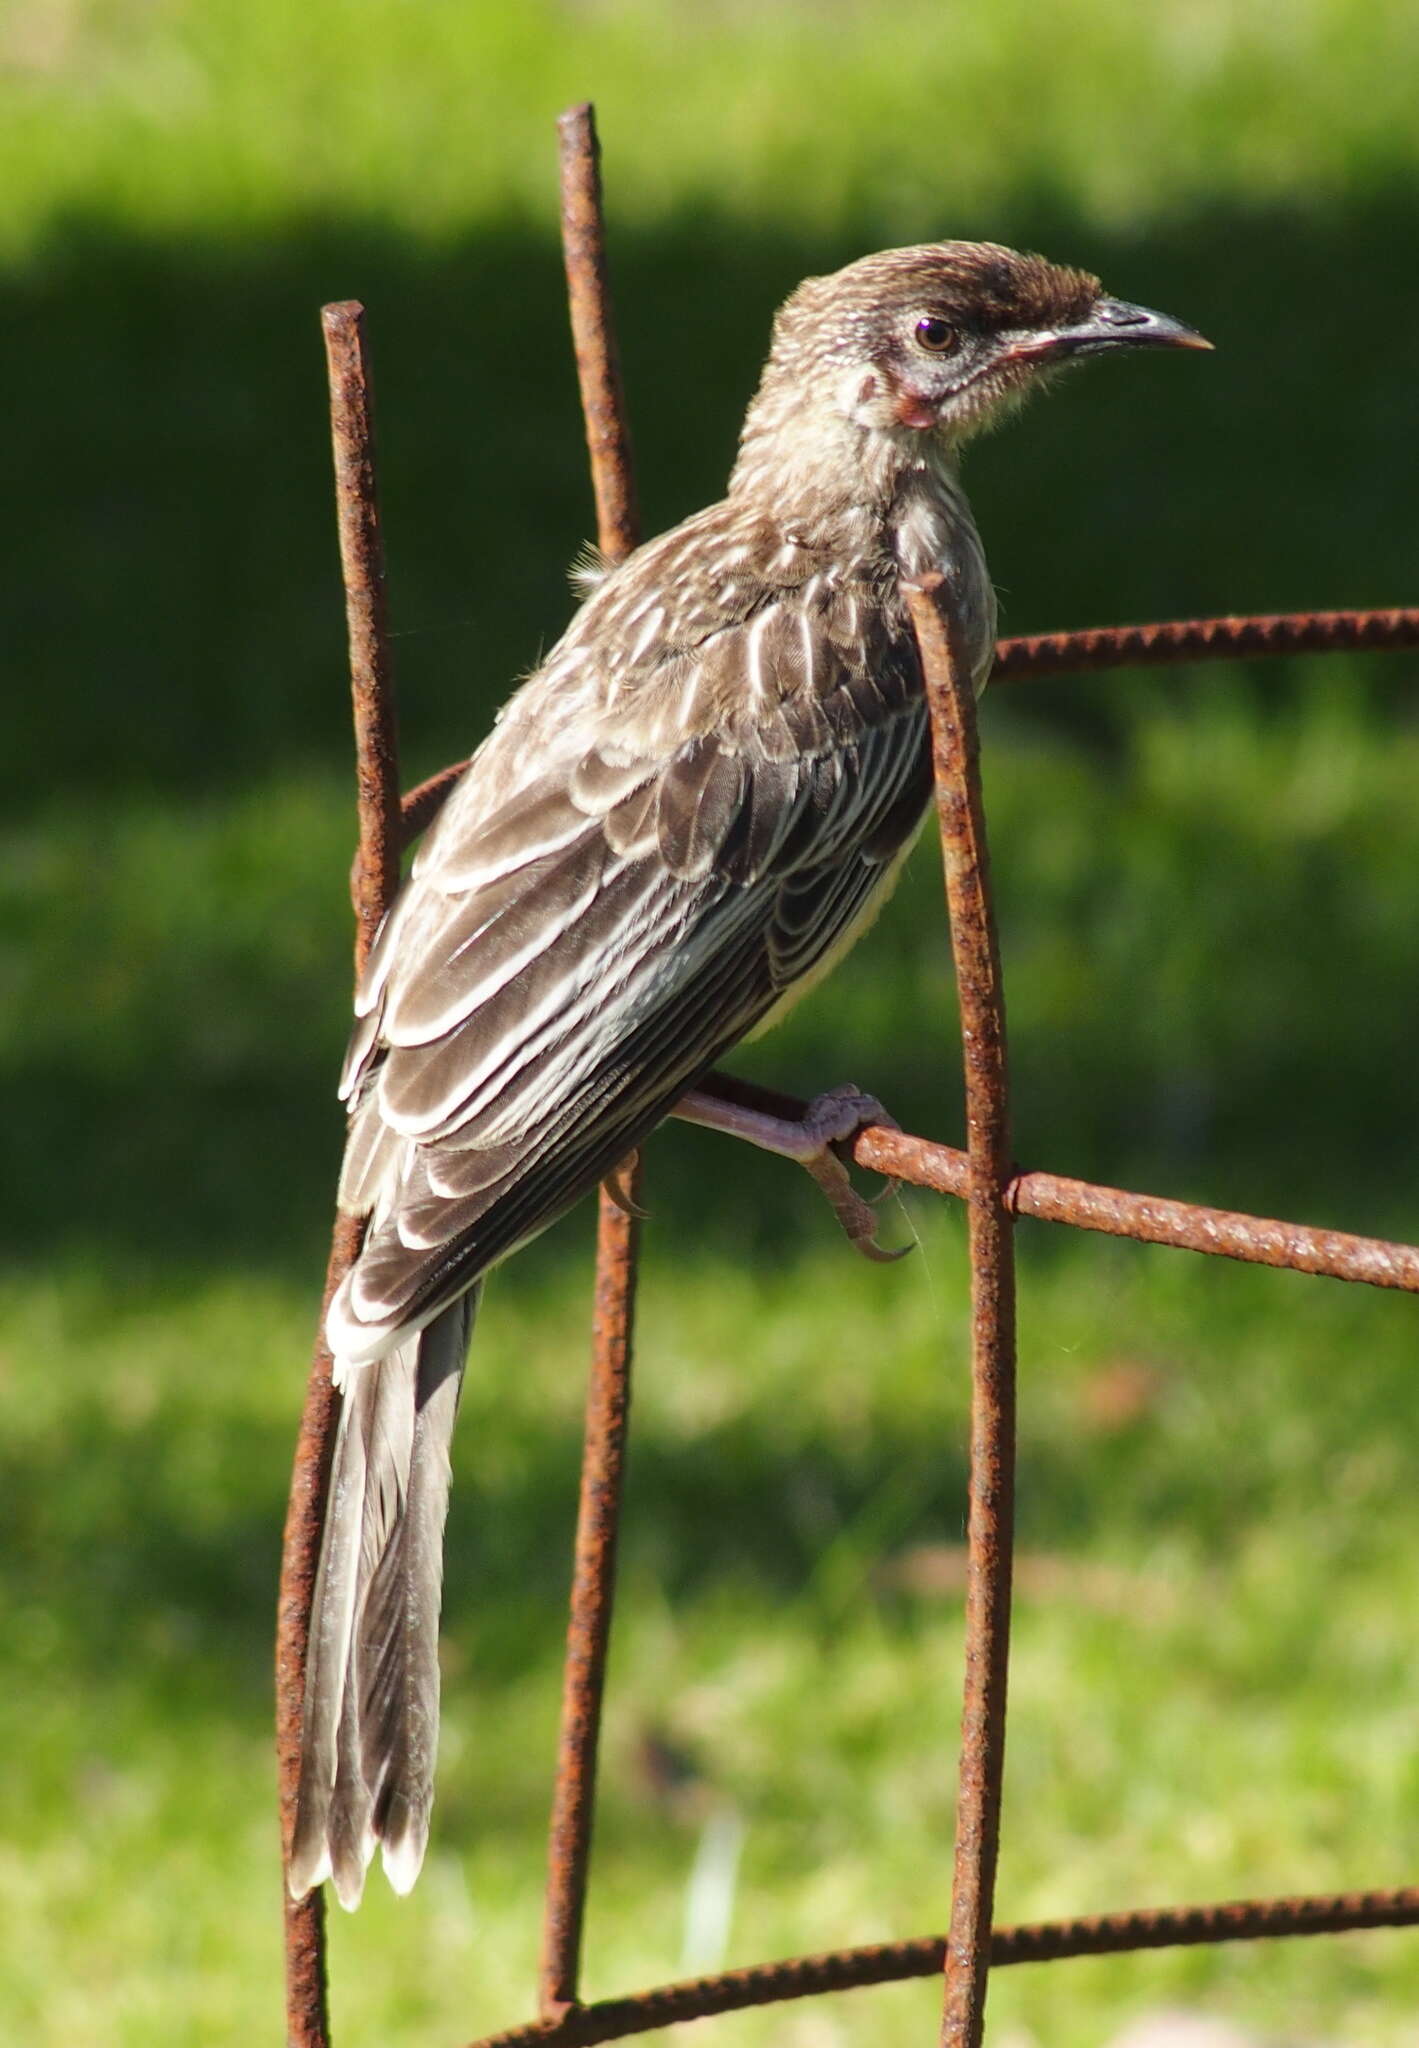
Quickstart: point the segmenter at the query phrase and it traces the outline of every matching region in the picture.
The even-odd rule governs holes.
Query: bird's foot
[[[867,1259],[880,1263],[894,1263],[913,1248],[909,1245],[891,1249],[878,1244],[875,1205],[896,1192],[897,1182],[889,1179],[872,1201],[860,1194],[852,1185],[846,1163],[836,1147],[849,1143],[861,1128],[874,1124],[896,1130],[901,1128],[874,1096],[864,1093],[849,1083],[815,1096],[801,1122],[805,1148],[798,1158],[827,1198],[849,1242]]]
[[[873,1203],[853,1188],[840,1148],[869,1123],[900,1129],[876,1098],[848,1083],[814,1097],[801,1119],[781,1118],[696,1090],[681,1098],[673,1115],[733,1135],[802,1165],[822,1190],[850,1244],[870,1261],[890,1264],[913,1247],[888,1248],[877,1243],[877,1218]],[[896,1182],[889,1181],[876,1199],[880,1201],[895,1190]]]

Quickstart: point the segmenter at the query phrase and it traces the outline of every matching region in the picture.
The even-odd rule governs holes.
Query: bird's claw
[[[635,1220],[645,1220],[650,1213],[632,1198],[625,1184],[625,1176],[634,1171],[638,1157],[638,1153],[632,1153],[605,1177],[603,1185],[609,1198],[622,1213]]]
[[[877,1124],[895,1130],[901,1128],[874,1097],[847,1083],[813,1098],[802,1121],[805,1149],[800,1160],[827,1198],[850,1244],[863,1256],[874,1263],[894,1263],[914,1248],[909,1244],[895,1249],[877,1243],[877,1218],[874,1205],[896,1191],[898,1183],[890,1178],[872,1201],[860,1194],[852,1185],[845,1163],[837,1150],[866,1125]]]

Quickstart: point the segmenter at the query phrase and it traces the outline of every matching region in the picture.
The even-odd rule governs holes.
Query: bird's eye
[[[946,320],[938,316],[926,316],[919,320],[915,329],[915,338],[919,346],[929,353],[941,355],[952,353],[959,344],[959,332]]]

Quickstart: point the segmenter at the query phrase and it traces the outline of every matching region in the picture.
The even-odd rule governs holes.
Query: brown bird
[[[931,792],[927,711],[901,580],[939,570],[982,686],[995,644],[995,602],[982,548],[958,475],[960,446],[1067,361],[1130,347],[1208,347],[1190,327],[1103,294],[1096,278],[994,245],[946,243],[883,252],[801,285],[781,309],[725,498],[586,582],[590,591],[558,645],[510,701],[428,834],[370,955],[341,1090],[351,1115],[339,1203],[368,1222],[362,1254],[331,1303],[326,1329],[342,1400],[307,1663],[300,1790],[289,1883],[295,1897],[331,1875],[342,1904],[357,1904],[376,1842],[397,1891],[414,1883],[427,1842],[438,1719],[438,1631],[451,1430],[482,1276],[596,1185],[678,1106],[801,1157],[852,1131],[864,1110],[851,1091],[827,1098],[807,1132],[732,1115],[688,1093],[727,1048],[775,1020],[834,964],[879,909],[924,818]]]

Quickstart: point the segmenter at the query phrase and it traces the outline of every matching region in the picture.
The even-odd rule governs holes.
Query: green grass
[[[1096,0],[1045,11],[1025,0],[961,6],[946,25],[931,0],[896,0],[889,11],[849,0],[826,6],[687,8],[605,1],[580,9],[538,0],[516,10],[396,0],[316,0],[298,12],[223,3],[195,10],[176,0],[78,0],[65,10],[17,0],[6,35],[13,100],[0,155],[0,218],[13,244],[29,248],[58,210],[90,207],[184,234],[195,220],[245,233],[284,228],[297,210],[355,212],[437,243],[475,223],[549,211],[548,118],[571,101],[594,95],[615,148],[617,208],[646,221],[709,202],[822,228],[863,210],[910,234],[931,208],[1008,204],[1020,193],[1063,195],[1097,220],[1137,220],[1232,196],[1327,203],[1416,167],[1407,73],[1419,54],[1419,27],[1401,0],[1312,0],[1282,15],[1263,0],[1203,0],[1143,12]]]
[[[348,1001],[348,755],[315,306],[354,292],[369,302],[409,780],[464,750],[567,611],[562,574],[589,521],[554,237],[551,114],[589,91],[602,111],[618,300],[648,526],[674,520],[718,489],[773,305],[800,275],[885,242],[958,230],[1047,248],[1214,335],[1215,359],[1122,364],[1071,385],[974,458],[970,480],[1012,631],[1188,611],[1401,601],[1413,594],[1414,14],[1395,6],[1114,5],[675,10],[22,4],[0,26],[0,292],[14,477],[0,876],[0,1078],[9,1138],[0,1293],[0,1458],[7,1823],[0,1852],[0,2032],[29,2044],[259,2041],[280,2029],[268,1661],[280,1518],[340,1136],[331,1090]],[[1411,1880],[1418,1769],[1412,1702],[1415,1409],[1412,1301],[1030,1227],[1022,1230],[1022,1555],[1001,1916]],[[686,1882],[705,1817],[732,1808],[746,1829],[728,1960],[936,1929],[946,1918],[961,1628],[965,1253],[959,1211],[917,1197],[887,1220],[921,1249],[885,1273],[850,1260],[801,1176],[683,1129],[655,1141],[630,1503],[589,1939],[589,1990],[603,1994],[678,1972]],[[1017,686],[986,701],[987,769],[1023,1160],[1137,1187],[1413,1238],[1419,745],[1411,662],[1354,659]],[[529,2009],[585,1351],[589,1259],[584,1215],[520,1258],[491,1286],[459,1432],[446,1635],[447,1726],[431,1865],[408,1903],[383,1889],[332,1932],[339,2042],[457,2042]],[[1191,2003],[1292,2037],[1391,2048],[1411,2038],[1419,1955],[1405,1934],[1002,1971],[990,1998],[1000,2048],[1095,2048],[1145,2007]],[[852,1078],[918,1130],[959,1132],[959,1083],[939,878],[925,850],[869,946],[744,1068],[802,1091]],[[714,2024],[724,2043],[928,2038],[937,1993],[927,1984]],[[688,1759],[674,1797],[644,1760],[651,1737]]]
[[[1021,1588],[1001,1913],[1015,1917],[1407,1875],[1416,1776],[1402,1612],[1413,1542],[1409,1458],[1383,1420],[1412,1406],[1408,1303],[1030,1232],[1024,1267]],[[621,1624],[616,1650],[589,1980],[603,1992],[677,1971],[683,1888],[700,1807],[731,1800],[748,1828],[733,1952],[745,1956],[930,1930],[944,1915],[960,1601],[926,1569],[959,1542],[963,1404],[960,1224],[921,1205],[917,1264],[882,1276],[825,1257],[780,1268],[712,1257],[692,1271],[652,1232]],[[93,1270],[6,1306],[19,1358],[66,1364],[69,1401],[5,1402],[28,1597],[9,1625],[18,1676],[0,1720],[25,1769],[13,1797],[12,1840],[33,1846],[0,1862],[18,2038],[264,2038],[275,1954],[264,1715],[269,1599],[293,1375],[309,1307],[298,1289],[242,1277],[138,1299]],[[451,1553],[447,1741],[429,1881],[402,1905],[376,1884],[358,1920],[334,1923],[336,2010],[345,2040],[458,2039],[521,2010],[532,1966],[566,1534],[572,1502],[582,1319],[539,1257],[493,1289],[462,1430]],[[1135,2004],[1191,1996],[1297,2031],[1321,2014],[1340,2040],[1401,2042],[1419,1988],[1410,1944],[1375,1938],[1002,1974],[996,2012],[1080,2048]],[[664,1734],[694,1759],[696,1800],[667,1803],[637,1764],[646,1733]],[[843,2010],[848,2039],[888,2023],[866,1995]],[[776,2039],[779,2021],[734,2021],[730,2038]],[[897,1995],[925,2028],[930,1991]]]

